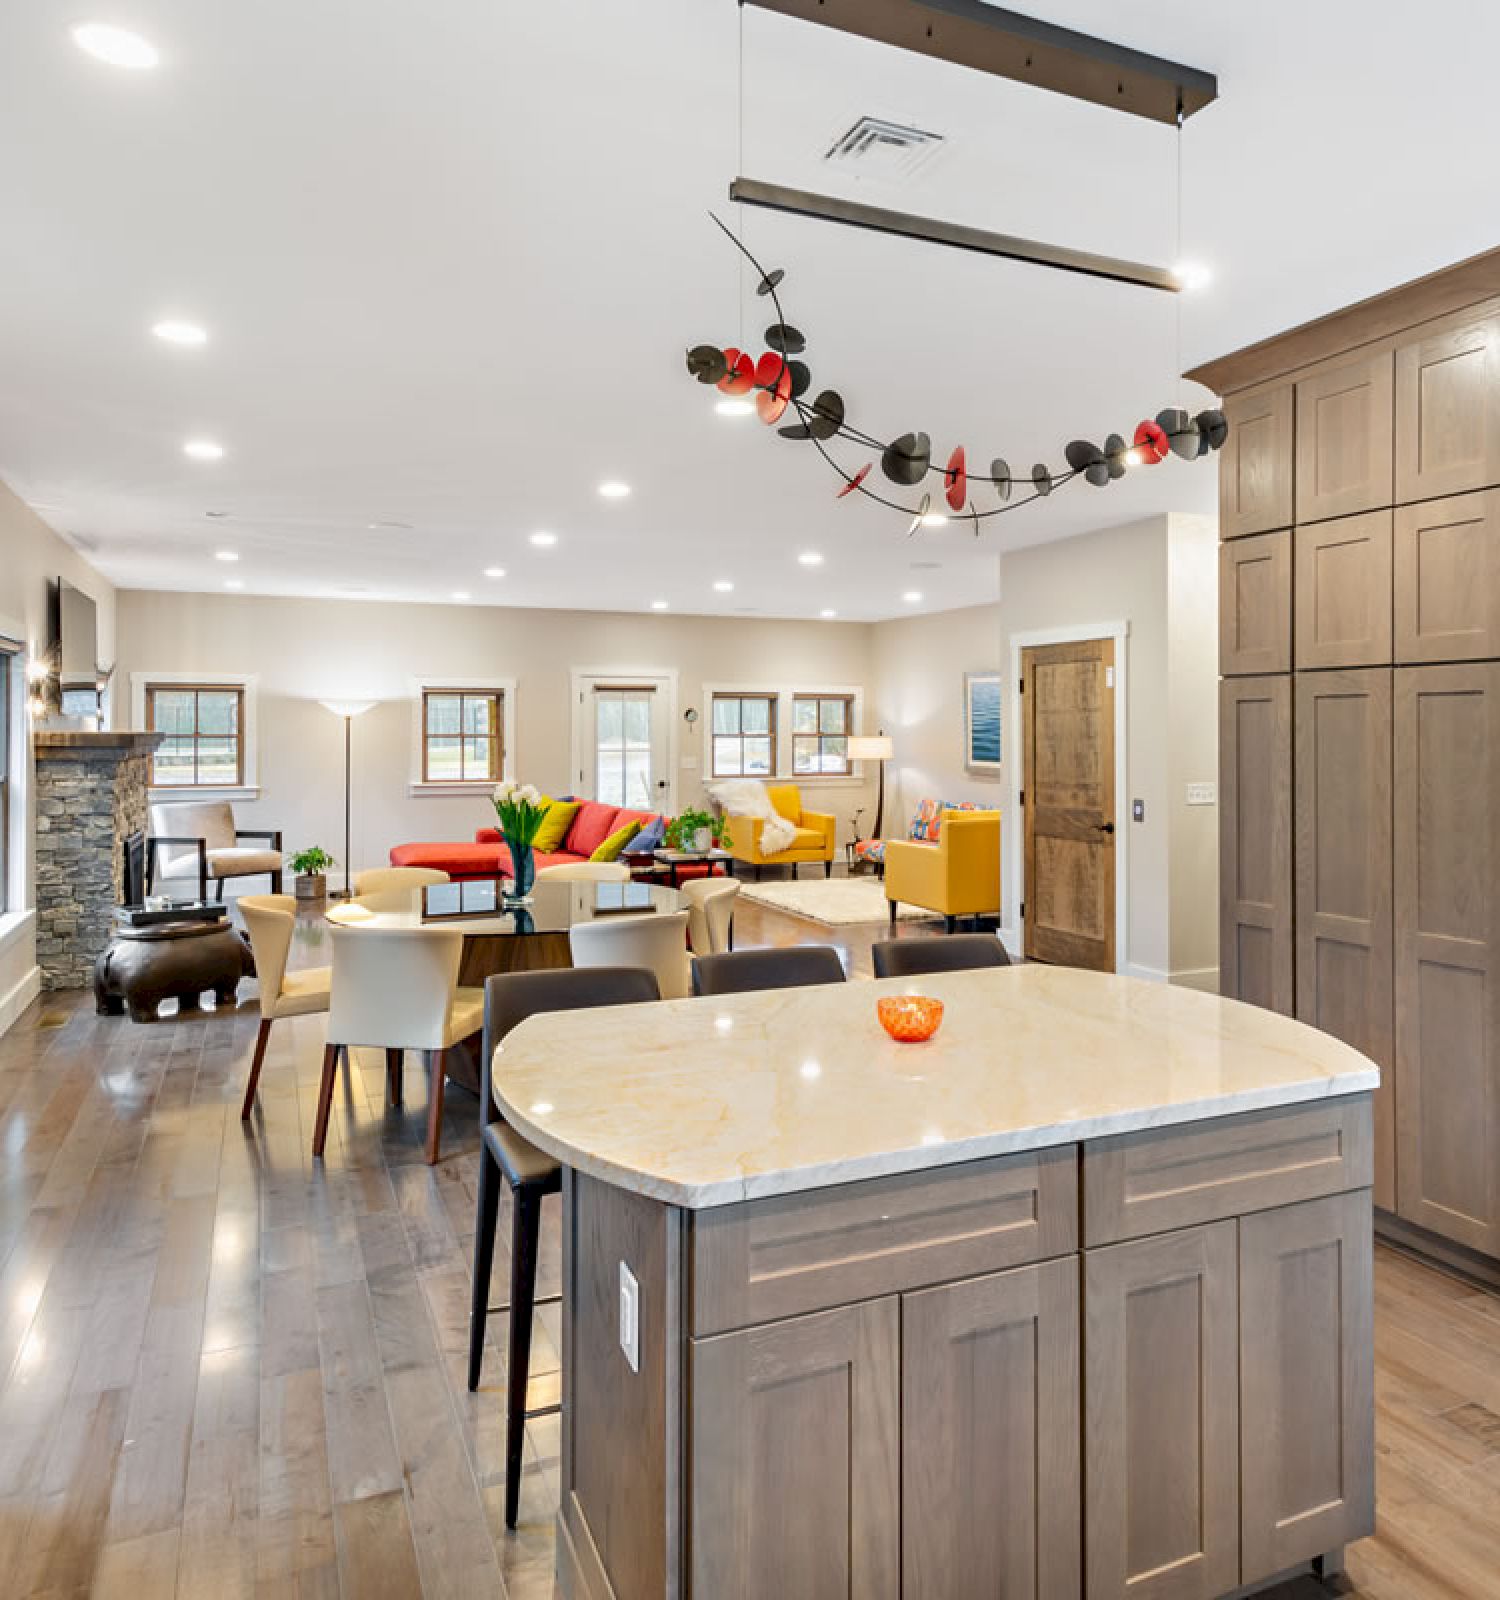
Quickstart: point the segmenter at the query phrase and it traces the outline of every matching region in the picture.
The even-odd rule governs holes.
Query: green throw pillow
[[[641,825],[640,821],[632,821],[619,829],[604,840],[592,854],[589,859],[594,862],[612,862],[617,860],[626,844],[640,831]]]
[[[534,850],[540,853],[552,854],[559,850],[581,806],[581,802],[571,802],[548,800],[546,813],[533,843]]]

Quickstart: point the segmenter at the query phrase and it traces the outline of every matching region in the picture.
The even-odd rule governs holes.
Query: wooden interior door
[[[1024,952],[1027,959],[1107,971],[1115,970],[1115,855],[1114,640],[1105,638],[1026,648],[1022,651],[1024,872]]]

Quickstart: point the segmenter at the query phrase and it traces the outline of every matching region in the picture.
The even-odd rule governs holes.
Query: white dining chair
[[[602,862],[583,861],[558,863],[540,868],[536,874],[536,880],[565,881],[628,882],[631,878],[631,870],[621,862]]]
[[[686,944],[688,911],[636,916],[611,916],[574,924],[568,938],[574,967],[631,967],[647,969],[655,975],[662,1000],[680,998],[689,995],[691,974]]]
[[[409,889],[447,883],[451,880],[449,874],[438,869],[419,867],[377,867],[358,872],[354,878],[354,896],[362,896],[394,890]]]
[[[718,954],[732,949],[732,926],[735,904],[741,885],[737,879],[713,877],[693,880],[681,885],[678,891],[687,905],[689,916],[689,945],[694,955]]]
[[[401,1105],[403,1052],[415,1049],[426,1053],[430,1079],[426,1157],[429,1164],[437,1162],[440,1146],[446,1058],[449,1048],[483,1030],[483,989],[457,987],[464,935],[457,930],[365,928],[329,924],[333,951],[331,1000],[313,1145],[315,1157],[323,1155],[340,1054],[360,1046],[386,1049],[388,1088],[392,1104]]]
[[[292,895],[276,894],[260,896],[241,896],[238,902],[254,955],[259,986],[260,1021],[241,1116],[248,1120],[253,1108],[272,1023],[279,1018],[327,1012],[330,1002],[331,969],[327,966],[289,971],[286,965],[295,927],[296,901]]]

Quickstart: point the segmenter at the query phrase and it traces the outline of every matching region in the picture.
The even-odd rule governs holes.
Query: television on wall
[[[92,597],[66,580],[58,578],[58,626],[60,687],[65,692],[73,690],[97,690],[99,676],[96,604]]]

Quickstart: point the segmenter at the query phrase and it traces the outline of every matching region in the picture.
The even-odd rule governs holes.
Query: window
[[[712,745],[711,774],[714,778],[734,776],[771,777],[775,771],[776,723],[776,696],[769,694],[716,694],[712,695]]]
[[[12,673],[17,659],[9,650],[0,650],[0,914],[9,910],[9,866],[10,824],[12,800],[10,776],[10,759]]]
[[[504,771],[503,725],[503,690],[425,688],[422,694],[422,782],[432,784],[449,783],[498,782]]]
[[[653,728],[654,690],[651,686],[625,687],[594,685],[595,798],[602,804],[649,810],[653,802],[656,763],[653,758]]]
[[[146,729],[167,735],[153,755],[152,786],[157,787],[234,787],[242,784],[244,768],[244,690],[240,685],[146,684]]]
[[[852,720],[853,697],[848,695],[825,696],[796,694],[793,698],[793,773],[800,776],[823,775],[849,775],[852,770],[848,752],[848,738]]]

